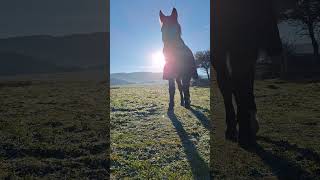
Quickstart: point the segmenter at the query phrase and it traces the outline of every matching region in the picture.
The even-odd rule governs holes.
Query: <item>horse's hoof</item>
[[[238,144],[240,147],[247,151],[251,151],[250,152],[255,150],[257,147],[257,143],[255,137],[249,137],[245,139],[243,139],[239,137]]]
[[[187,109],[190,109],[191,108],[190,104],[186,104],[183,106]]]
[[[250,132],[250,130],[249,129],[245,129],[245,131],[239,132],[238,141],[239,146],[246,150],[251,150],[255,149],[256,145],[257,145],[256,138],[256,134],[254,132]]]
[[[225,139],[233,142],[237,142],[238,140],[238,135],[237,131],[232,131],[232,132],[227,130],[225,134]]]
[[[190,104],[190,100],[185,100],[184,105],[184,106],[186,109],[190,109],[191,108]]]
[[[238,145],[243,149],[249,152],[255,152],[258,146],[257,146],[258,144],[254,141],[252,142],[239,142]]]

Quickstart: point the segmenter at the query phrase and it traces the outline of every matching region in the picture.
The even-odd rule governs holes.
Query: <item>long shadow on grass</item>
[[[258,137],[258,140],[264,141],[267,143],[269,143],[277,146],[282,149],[290,151],[293,151],[300,155],[301,159],[305,159],[313,161],[319,166],[320,166],[320,155],[316,152],[310,149],[298,147],[299,146],[295,144],[291,144],[287,141],[279,140],[281,141],[276,141],[271,139],[267,137],[263,137],[262,136]]]
[[[256,153],[264,162],[264,163],[270,167],[275,175],[280,179],[312,179],[316,177],[318,175],[312,174],[304,169],[302,169],[300,165],[296,163],[292,160],[285,158],[282,157],[278,155],[274,152],[267,150],[265,150],[262,146],[258,145],[256,147]],[[268,143],[271,143],[275,145],[280,146],[279,145],[278,142],[268,139],[270,138],[262,137],[261,136],[256,138],[259,140],[264,141]],[[278,147],[281,151],[284,147]],[[295,149],[299,152],[301,150]]]
[[[209,179],[209,169],[208,165],[200,155],[195,145],[190,141],[190,137],[184,129],[181,123],[174,113],[175,112],[171,111],[167,113],[167,114],[172,123],[176,130],[181,140],[182,144],[184,148],[184,151],[187,157],[189,164],[190,164],[194,179]]]
[[[195,117],[199,120],[206,129],[210,131],[211,130],[210,126],[210,123],[208,119],[200,110],[194,109],[191,107],[189,110],[193,113]]]
[[[201,106],[195,105],[191,105],[191,106],[204,112],[210,112],[210,110]]]

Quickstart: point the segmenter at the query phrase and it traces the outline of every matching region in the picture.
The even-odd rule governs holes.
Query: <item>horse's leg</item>
[[[222,55],[224,56],[220,56],[215,59],[215,63],[216,77],[219,89],[223,97],[225,108],[225,113],[227,128],[225,134],[225,138],[232,141],[236,141],[238,136],[236,126],[237,126],[237,122],[235,116],[235,112],[234,107],[232,101],[232,95],[233,91],[231,81],[231,71],[228,69],[226,61],[226,56]]]
[[[190,102],[191,104],[190,97],[190,91],[189,93],[190,84],[191,76],[183,76],[182,79],[182,87],[184,95],[184,104],[185,108],[190,108]]]
[[[181,102],[180,105],[183,106],[184,106],[184,98],[183,94],[182,85],[181,78],[177,78],[176,80],[177,84],[180,94],[180,98]]]
[[[175,88],[175,83],[174,79],[170,79],[169,82],[169,104],[168,111],[173,110],[174,106],[174,102]]]
[[[256,142],[256,134],[258,130],[258,123],[255,116],[256,116],[256,110],[257,112],[254,94],[254,82],[255,62],[257,57],[256,53],[252,52],[242,52],[240,53],[236,53],[232,55],[235,59],[233,62],[232,66],[234,69],[234,73],[233,82],[235,89],[235,94],[237,106],[238,111],[237,116],[239,123],[239,144],[244,147],[254,145]]]

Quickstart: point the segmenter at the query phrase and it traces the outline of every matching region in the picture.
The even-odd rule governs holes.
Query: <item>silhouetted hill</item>
[[[20,54],[12,52],[2,52],[4,53],[0,53],[0,63],[1,61],[0,70],[0,75],[6,75],[27,74],[48,73],[61,72],[65,72],[76,71],[80,69],[73,67],[61,67],[51,63],[43,61],[41,61],[33,57]]]
[[[115,85],[134,84],[153,84],[162,83],[166,82],[162,80],[162,73],[144,72],[134,72],[132,73],[112,73],[110,78],[111,80],[111,85]]]
[[[110,84],[113,85],[125,85],[132,84],[132,83],[127,81],[115,78],[111,78],[110,80]]]
[[[38,36],[16,37],[4,39],[0,39],[0,52],[3,57],[0,57],[0,68],[10,66],[12,71],[17,73],[21,72],[22,63],[28,64],[28,66],[33,66],[32,72],[49,72],[65,70],[69,71],[70,70],[93,69],[95,70],[104,68],[109,56],[109,33],[105,32],[98,32],[100,33],[84,34],[77,34],[65,36],[50,36],[42,35]],[[21,60],[17,60],[20,55]],[[29,64],[24,61],[30,61]]]

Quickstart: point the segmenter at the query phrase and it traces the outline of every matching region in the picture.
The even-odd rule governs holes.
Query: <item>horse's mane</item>
[[[178,34],[179,38],[181,38],[182,32],[181,26],[177,21],[178,29]]]

